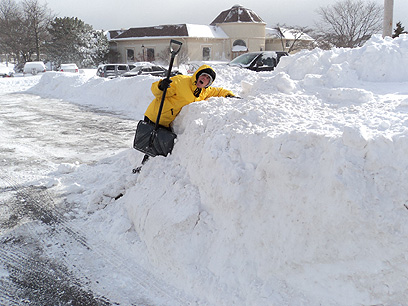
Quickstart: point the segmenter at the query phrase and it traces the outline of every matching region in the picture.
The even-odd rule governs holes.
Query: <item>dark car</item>
[[[232,66],[236,66],[249,69],[255,71],[272,71],[278,65],[279,61],[282,56],[288,56],[288,52],[272,51],[260,51],[258,52],[252,52],[243,54],[237,57],[231,61],[228,65]]]
[[[122,74],[122,77],[132,77],[142,75],[151,75],[161,77],[166,77],[168,72],[169,71],[165,68],[161,66],[152,64],[145,64],[141,65],[138,65],[134,68],[128,72]],[[178,74],[182,74],[179,71],[175,70],[173,70],[170,75],[170,76],[174,76]]]

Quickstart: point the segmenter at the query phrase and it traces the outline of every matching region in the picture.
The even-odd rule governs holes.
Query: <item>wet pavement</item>
[[[115,114],[94,110],[53,99],[44,99],[37,96],[20,94],[0,94],[0,287],[0,305],[120,305],[117,301],[104,295],[103,288],[97,293],[94,288],[98,288],[98,281],[89,270],[93,267],[84,265],[78,258],[89,258],[98,266],[109,266],[108,260],[113,258],[120,265],[120,257],[102,255],[107,251],[101,246],[90,243],[81,231],[72,227],[69,220],[58,208],[65,198],[42,187],[35,186],[32,182],[54,169],[61,163],[67,162],[91,163],[99,158],[129,147],[134,132],[135,122]],[[142,298],[135,302],[129,302],[129,305],[151,305],[148,298]],[[109,275],[116,268],[111,266],[105,274]],[[133,270],[138,272],[138,267]]]

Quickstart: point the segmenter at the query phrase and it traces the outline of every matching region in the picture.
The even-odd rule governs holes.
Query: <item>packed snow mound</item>
[[[149,249],[150,259],[168,274],[195,286],[193,292],[202,290],[210,294],[212,305],[220,304],[219,286],[227,284],[229,289],[236,288],[232,304],[263,305],[271,301],[279,305],[286,301],[297,304],[301,301],[300,297],[315,288],[320,288],[328,296],[309,300],[312,304],[336,302],[344,305],[362,302],[368,304],[380,301],[388,294],[390,285],[396,293],[406,290],[394,280],[396,267],[387,261],[392,252],[394,260],[408,251],[403,242],[408,233],[406,204],[408,199],[403,191],[407,178],[408,160],[404,156],[408,149],[407,131],[372,130],[358,120],[372,112],[371,119],[383,121],[387,114],[374,111],[377,107],[381,110],[386,105],[369,101],[353,109],[344,123],[336,114],[338,110],[322,107],[321,103],[302,104],[300,99],[270,95],[268,100],[252,101],[214,101],[194,105],[178,119],[179,137],[172,156],[158,159],[146,165],[135,187],[126,192],[126,205],[138,233]],[[210,283],[194,282],[197,266],[204,273],[212,276]],[[285,280],[289,289],[302,295],[288,299],[277,280]],[[377,274],[379,270],[386,271],[379,289]],[[405,121],[406,112],[390,125]],[[158,184],[155,192],[150,192],[149,187]],[[353,280],[349,274],[341,271],[353,271]],[[385,251],[383,243],[391,245]],[[298,111],[292,110],[296,102]],[[402,274],[406,268],[398,268]]]
[[[214,85],[230,89],[243,99],[214,98],[186,106],[173,123],[178,137],[172,156],[156,157],[147,163],[138,177],[130,180],[119,165],[130,165],[144,156],[130,149],[117,157],[118,162],[89,169],[85,167],[92,179],[92,197],[86,193],[79,196],[84,202],[92,200],[98,192],[102,194],[108,189],[122,190],[111,185],[124,186],[124,196],[117,201],[107,198],[98,202],[101,210],[107,205],[124,205],[138,238],[145,244],[149,262],[155,267],[155,271],[170,283],[210,305],[345,305],[404,304],[408,299],[406,284],[408,244],[408,198],[405,185],[408,180],[408,64],[408,35],[392,40],[375,36],[362,48],[306,51],[284,58],[276,71],[261,73],[216,64],[217,79]],[[104,80],[54,74],[44,74],[39,84],[29,91],[38,94],[49,94],[65,100],[107,108],[140,118],[151,99],[149,95],[152,80],[143,78]],[[121,178],[107,183],[107,177]]]
[[[37,76],[23,77],[14,77],[0,78],[0,93],[6,93],[23,92],[27,90],[36,85],[41,77],[41,75],[35,75]]]
[[[151,83],[158,79],[152,76],[108,79],[99,77],[94,73],[82,73],[78,74],[57,72],[45,72],[39,83],[28,90],[29,93],[38,94],[47,97],[63,99],[74,103],[83,104],[109,110],[121,112],[132,118],[138,118],[145,110],[148,104],[154,97],[150,90]]]
[[[363,81],[380,82],[404,82],[408,81],[408,70],[400,67],[408,67],[408,42],[407,35],[401,35],[401,37],[394,39],[387,37],[384,39],[378,35],[374,35],[363,47],[354,49],[342,48],[338,48],[328,51],[317,49],[310,51],[303,51],[293,56],[287,57],[283,57],[278,67],[277,71],[283,71],[289,74],[292,79],[308,81],[311,78],[318,78],[323,86],[325,84],[331,87],[346,86],[354,87],[357,80]]]

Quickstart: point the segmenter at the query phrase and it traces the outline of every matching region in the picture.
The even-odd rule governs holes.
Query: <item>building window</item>
[[[126,54],[127,58],[127,62],[134,62],[135,60],[134,53],[134,49],[127,49],[126,52],[127,56]]]
[[[152,62],[155,61],[155,52],[154,48],[146,48],[146,59],[148,62]]]
[[[244,40],[238,39],[239,40],[235,40],[233,43],[233,46],[241,46],[246,47],[246,44]]]
[[[203,60],[206,61],[210,60],[211,56],[211,48],[209,47],[203,47]]]
[[[233,55],[232,57],[234,58],[242,54],[247,52],[248,50],[248,49],[244,40],[240,39],[238,39],[233,42],[232,51]]]

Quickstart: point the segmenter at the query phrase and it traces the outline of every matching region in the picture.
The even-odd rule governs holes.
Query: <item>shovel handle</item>
[[[176,55],[179,53],[180,49],[181,49],[182,43],[176,40],[171,39],[170,44],[170,48],[171,54],[175,56]],[[178,44],[178,48],[176,49],[173,47],[177,47],[176,44],[177,46]]]
[[[170,79],[172,69],[174,60],[176,55],[178,54],[181,48],[182,44],[181,42],[171,39],[170,44],[171,57],[168,70],[166,79]],[[167,88],[164,88],[163,91],[157,117],[155,125],[155,131],[157,131],[159,127],[159,123],[164,103],[165,97],[167,92]],[[173,48],[173,44],[178,45],[178,48],[176,49]]]

